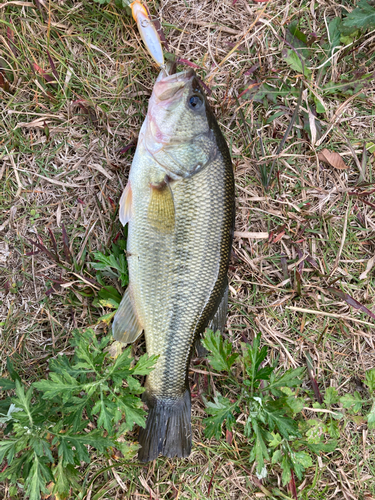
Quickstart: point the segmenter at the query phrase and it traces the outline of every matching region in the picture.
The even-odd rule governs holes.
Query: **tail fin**
[[[139,437],[139,441],[141,448],[138,453],[138,459],[143,462],[151,461],[157,458],[160,454],[167,457],[189,457],[191,450],[191,407],[190,392],[187,388],[182,397],[175,399],[167,399],[147,398],[147,393],[145,393],[145,401],[149,407],[149,411],[145,429],[140,428]]]

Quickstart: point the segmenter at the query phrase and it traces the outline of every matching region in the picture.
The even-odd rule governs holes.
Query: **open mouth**
[[[185,87],[188,82],[194,77],[194,71],[190,69],[184,71],[167,76],[163,77],[158,81],[156,83],[154,89],[154,93],[156,97],[159,101],[171,101],[180,96],[181,92]]]

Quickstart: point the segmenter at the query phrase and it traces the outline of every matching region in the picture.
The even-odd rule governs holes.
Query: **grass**
[[[352,1],[339,6],[327,1],[313,7],[306,1],[255,5],[242,0],[209,4],[176,0],[160,4],[149,3],[151,11],[161,19],[171,52],[200,66],[198,73],[212,91],[210,101],[231,149],[236,178],[236,233],[230,271],[231,304],[225,336],[238,348],[261,332],[263,344],[268,346],[268,362],[277,360],[282,369],[306,365],[306,352],[310,355],[321,394],[329,387],[337,388],[340,396],[360,390],[365,400],[364,372],[374,367],[373,317],[348,305],[344,292],[373,312],[375,281],[373,268],[364,280],[359,278],[375,251],[374,234],[373,154],[375,102],[372,80],[362,80],[375,71],[375,53],[371,34],[359,33],[353,44],[330,59],[334,29],[328,38],[327,27],[332,19],[343,16],[352,9]],[[97,319],[111,310],[92,305],[98,289],[89,281],[96,278],[92,265],[94,252],[107,253],[121,230],[117,217],[117,204],[128,175],[134,149],[122,154],[118,151],[134,141],[147,111],[147,104],[157,72],[139,40],[135,24],[124,10],[91,2],[77,3],[36,3],[32,8],[10,3],[0,9],[1,60],[5,60],[9,89],[0,88],[0,239],[6,243],[10,255],[0,248],[0,374],[5,377],[7,355],[27,384],[45,377],[49,358],[71,351],[69,341],[73,328],[94,326],[99,334],[108,328]],[[85,485],[87,498],[250,498],[267,498],[265,491],[280,490],[269,498],[289,498],[291,493],[281,487],[279,467],[271,467],[261,489],[248,462],[249,449],[241,432],[234,433],[233,444],[204,438],[202,421],[206,416],[201,396],[214,387],[224,394],[228,390],[225,377],[214,377],[206,360],[193,360],[190,378],[193,396],[194,449],[188,461],[159,459],[153,464],[116,466],[94,456]],[[348,414],[340,427],[339,445],[335,453],[321,456],[297,484],[298,498],[375,498],[373,447],[374,434],[359,415]],[[302,52],[309,73],[302,74],[288,44],[300,47],[287,28],[292,21],[299,21],[299,30],[309,38]],[[27,239],[42,242],[51,250],[53,246],[48,227],[55,238],[63,268],[42,251],[34,255]],[[339,171],[316,157],[324,147],[341,155],[348,168]],[[277,159],[275,153],[287,130],[297,104],[301,80],[304,92],[295,122]],[[366,182],[358,186],[359,170],[349,142],[361,164],[364,142],[367,146]],[[74,262],[70,263],[63,246],[63,225]],[[270,186],[266,190],[260,171],[268,174],[275,160]],[[122,292],[119,281],[107,276],[105,282]],[[245,237],[245,232],[268,233],[268,238]],[[138,355],[144,351],[142,339],[135,348]],[[341,297],[329,292],[330,286],[342,291]],[[1,495],[7,497],[7,484],[2,485]],[[257,23],[249,30],[259,12],[264,9]],[[306,419],[317,417],[313,412],[306,411]],[[55,283],[56,293],[45,294]],[[305,385],[311,392],[311,381],[306,377]]]

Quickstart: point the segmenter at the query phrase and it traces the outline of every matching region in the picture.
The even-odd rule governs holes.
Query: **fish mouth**
[[[194,78],[195,74],[194,70],[188,69],[181,72],[165,76],[165,74],[161,73],[158,78],[155,84],[154,89],[154,94],[156,98],[159,102],[162,101],[166,103],[170,103],[181,96],[183,90],[190,81]]]

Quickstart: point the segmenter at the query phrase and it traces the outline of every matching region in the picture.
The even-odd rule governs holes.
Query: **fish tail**
[[[143,398],[149,408],[147,420],[145,429],[140,428],[139,437],[139,443],[141,447],[138,453],[138,459],[143,462],[151,461],[157,458],[160,454],[166,457],[187,457],[190,455],[192,442],[191,431],[191,401],[188,387],[180,398],[172,399],[164,399],[153,396],[151,397],[145,392]]]

